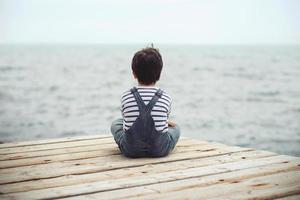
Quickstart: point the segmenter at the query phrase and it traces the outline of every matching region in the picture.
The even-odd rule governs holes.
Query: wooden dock
[[[263,199],[300,199],[300,158],[264,151],[203,141],[187,138],[181,138],[173,152],[165,158],[141,158],[135,159],[123,157],[120,153],[112,137],[107,135],[75,137],[0,144],[0,199],[62,199],[123,199],[140,199],[144,200],[151,199]]]

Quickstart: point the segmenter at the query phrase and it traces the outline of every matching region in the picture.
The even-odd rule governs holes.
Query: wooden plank
[[[206,187],[201,186],[199,187],[185,188],[181,190],[160,194],[143,196],[132,198],[125,198],[131,200],[144,199],[142,200],[158,199],[162,200],[167,199],[181,200],[188,196],[188,199],[192,200],[195,199],[212,199],[216,200],[227,199],[273,199],[292,195],[300,193],[300,186],[299,182],[300,178],[300,171],[289,171],[286,172],[257,177],[225,183],[220,184],[210,185]]]
[[[119,155],[120,153],[117,144],[113,143],[111,144],[105,144],[100,147],[97,147],[100,149],[96,150],[92,151],[92,150],[88,151],[58,155],[45,156],[41,157],[31,158],[27,158],[21,159],[21,158],[13,160],[8,160],[0,161],[0,169],[32,165],[43,164],[54,162],[63,161],[74,160],[78,160],[97,157],[113,155]],[[193,150],[195,145],[199,146],[199,142],[195,142],[188,140],[180,140],[177,145],[174,151],[175,152],[181,152],[184,147],[186,152],[187,151],[192,148],[193,148]],[[208,150],[213,148],[215,147],[208,143],[206,144],[205,143],[201,146],[204,150]],[[208,148],[205,148],[206,145]]]
[[[69,147],[57,149],[51,149],[44,151],[38,151],[24,152],[14,153],[3,155],[0,156],[0,161],[9,160],[14,160],[27,158],[42,157],[54,155],[59,155],[75,153],[84,152],[94,151],[108,148],[109,147],[114,148],[118,145],[114,142],[111,143],[100,144],[102,145],[97,144],[85,146],[75,147]],[[208,144],[208,142],[204,141],[200,141],[192,139],[186,138],[184,138],[179,140],[177,145],[175,146],[182,145],[186,145],[188,146],[193,144],[197,144],[201,145],[204,144]]]
[[[73,141],[71,142],[76,141],[89,140],[103,138],[112,138],[112,135],[108,135],[98,134],[100,135],[95,135],[77,136],[69,137],[57,138],[40,140],[36,140],[17,142],[12,142],[0,144],[0,149],[5,148],[19,147],[30,146],[48,144],[59,143],[63,143]]]
[[[187,197],[187,193],[192,193],[192,198],[199,199],[195,194],[202,193],[208,189],[208,197],[218,199],[239,199],[244,197],[250,186],[246,184],[248,180],[256,182],[251,185],[255,190],[248,194],[247,198],[280,198],[299,194],[300,189],[299,182],[300,170],[300,159],[288,156],[274,156],[274,154],[265,152],[258,154],[253,149],[236,147],[229,147],[222,144],[192,144],[186,140],[186,144],[179,146],[168,157],[144,159],[129,159],[120,155],[110,155],[109,150],[118,150],[113,142],[102,145],[100,149],[92,151],[76,152],[74,146],[54,149],[57,153],[65,152],[58,155],[47,155],[52,158],[51,163],[44,163],[42,154],[36,157],[26,158],[14,158],[6,162],[0,162],[0,168],[12,167],[0,170],[1,182],[3,178],[9,181],[0,185],[0,193],[10,192],[6,195],[0,195],[0,199],[19,199],[60,198],[64,197],[79,198],[97,198],[110,197],[114,199],[140,199],[167,198],[171,196],[180,199]],[[297,173],[299,171],[299,175],[291,176],[284,181],[271,183],[261,183],[259,178],[272,175],[274,178],[266,181],[275,181],[274,174]],[[25,153],[54,151],[41,148],[43,146],[58,147],[58,143],[39,145],[24,145],[24,149],[36,147]],[[71,149],[75,152],[60,151],[63,149]],[[236,186],[241,184],[244,189],[238,190]],[[221,188],[217,189],[218,195],[214,192],[216,186]],[[244,160],[240,155],[248,155]],[[17,146],[10,149],[17,149],[23,146]],[[16,155],[22,152],[10,153]],[[13,176],[17,177],[15,182]],[[37,185],[44,185],[38,188]],[[10,147],[1,149],[9,149]]]
[[[77,147],[93,145],[99,144],[100,145],[110,143],[114,143],[114,139],[110,137],[106,138],[103,138],[88,140],[71,141],[64,143],[54,143],[38,145],[28,146],[23,146],[25,147],[19,146],[18,147],[6,148],[0,149],[0,155],[25,152],[42,151],[54,149],[59,149],[71,147]]]
[[[49,144],[60,143],[73,142],[77,141],[90,140],[104,138],[113,138],[111,134],[101,134],[97,135],[93,135],[77,136],[67,137],[48,139],[40,140],[36,140],[17,142],[11,142],[0,144],[0,149],[6,148],[21,147],[39,145]],[[181,136],[180,139],[185,139],[189,137],[187,137]]]
[[[78,195],[81,194],[86,194],[110,190],[146,185],[165,182],[174,181],[181,179],[193,178],[198,177],[234,171],[243,169],[256,167],[270,165],[276,163],[288,162],[294,160],[298,159],[293,157],[283,156],[275,156],[271,157],[256,159],[255,161],[249,160],[227,163],[218,165],[187,169],[168,172],[160,173],[144,176],[143,178],[139,177],[131,177],[122,179],[105,181],[99,181],[91,183],[80,184],[76,185],[36,190],[28,192],[11,193],[9,196],[14,198],[31,199],[54,198],[60,198]],[[295,177],[300,176],[300,170],[298,175],[297,173]],[[175,195],[171,197],[177,197]],[[181,194],[181,200],[183,197]]]
[[[13,160],[0,161],[0,169],[4,169],[16,167],[26,166],[30,166],[40,164],[44,164],[61,161],[79,160],[89,158],[101,157],[106,156],[115,155],[119,155],[120,153],[119,149],[115,146],[113,147],[109,147],[98,150],[83,152],[73,153],[60,155],[56,155],[46,156],[34,158],[28,158]]]
[[[25,166],[12,168],[2,169],[0,171],[0,177],[1,175],[0,183],[9,183],[4,181],[15,182],[12,180],[17,180],[22,181],[27,180],[26,177],[30,179],[34,179],[47,178],[52,176],[56,177],[58,176],[75,174],[92,173],[100,171],[105,171],[118,168],[143,165],[143,164],[155,162],[167,162],[172,160],[183,159],[185,160],[191,157],[201,157],[227,153],[238,151],[247,151],[252,149],[238,148],[240,147],[233,147],[229,149],[231,151],[226,150],[224,151],[222,146],[219,150],[211,147],[207,145],[205,146],[197,146],[186,147],[185,145],[182,149],[180,147],[176,147],[174,151],[171,154],[175,152],[172,157],[156,158],[134,159],[129,159],[121,155],[113,155],[106,157],[101,157],[71,161],[57,162],[45,164],[30,166]],[[54,168],[58,170],[50,170]]]
[[[196,159],[176,161],[171,162],[146,165],[135,167],[118,169],[97,173],[73,175],[64,176],[56,178],[45,179],[3,185],[0,188],[0,193],[4,193],[21,192],[39,189],[62,186],[72,185],[76,184],[93,182],[101,180],[107,180],[112,179],[114,180],[122,178],[147,175],[157,173],[172,171],[182,169],[180,170],[196,167],[212,165],[237,161],[240,160],[246,160],[272,156],[277,154],[265,151],[249,151],[247,152],[240,152],[212,157]]]
[[[276,200],[299,200],[300,199],[300,195],[294,195],[290,196],[286,196],[281,198],[276,198]]]
[[[298,183],[296,182],[284,184],[279,184],[277,183],[282,183],[284,179],[281,179],[281,177],[272,177],[273,179],[277,178],[277,180],[270,180],[269,184],[274,184],[274,187],[270,188],[262,188],[249,190],[251,189],[251,185],[248,187],[243,187],[249,191],[242,190],[244,191],[237,191],[236,195],[231,194],[226,197],[227,199],[231,199],[240,200],[241,198],[245,198],[252,199],[262,200],[269,199],[275,199],[275,198],[288,196],[296,194],[300,194],[299,176],[295,177],[294,178],[291,174],[292,178],[290,179],[297,179]],[[260,182],[262,183],[257,183],[257,185],[262,184],[268,184],[264,182]],[[222,200],[222,198],[213,198],[213,199],[217,200]],[[285,176],[282,177],[285,178]]]
[[[61,155],[73,153],[86,152],[99,150],[107,148],[113,148],[117,146],[116,143],[107,143],[109,144],[104,144],[98,145],[100,144],[84,146],[76,147],[72,147],[57,149],[53,149],[45,151],[44,151],[22,152],[9,154],[4,155],[0,155],[0,161],[11,160],[23,159],[28,158],[44,157],[47,156]]]
[[[58,143],[48,144],[33,146],[17,147],[0,149],[0,156],[2,155],[19,153],[26,152],[45,151],[49,151],[53,149],[61,149],[78,147],[82,147],[86,146],[95,145],[111,144],[115,143],[114,139],[110,137],[106,138],[103,138],[90,140],[74,141],[72,141],[65,143]],[[181,140],[187,140],[196,142],[201,143],[207,143],[206,141],[192,140],[194,139],[185,138],[181,138]]]
[[[117,199],[119,200],[124,199],[160,199],[160,197],[164,197],[168,196],[168,192],[180,191],[185,189],[194,188],[201,188],[213,185],[221,184],[226,183],[237,183],[242,180],[258,177],[262,177],[268,175],[297,170],[299,170],[299,160],[294,160],[286,164],[282,162],[268,165],[261,166],[256,168],[249,168],[241,169],[236,171],[234,170],[229,172],[212,175],[204,176],[193,178],[178,180],[173,181],[140,186],[136,187],[130,187],[123,189],[107,191],[71,197],[66,199],[70,200],[93,199],[104,199],[108,200]],[[186,197],[190,197],[187,194]]]
[[[233,147],[227,146],[209,150],[210,151],[203,151],[203,147],[199,145],[200,146],[195,146],[195,149],[191,149],[183,148],[181,152],[171,154],[167,157],[155,158],[129,159],[121,155],[112,155],[107,157],[103,157],[70,161],[56,162],[45,164],[12,168],[4,169],[0,169],[0,184],[9,183],[32,180],[50,178],[57,177],[67,175],[72,175],[88,173],[92,173],[128,167],[139,166],[154,163],[160,163],[173,161],[178,160],[183,160],[227,154],[235,152],[253,150],[249,148]]]

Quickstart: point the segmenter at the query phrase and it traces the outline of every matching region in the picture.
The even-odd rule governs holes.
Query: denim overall
[[[122,154],[128,157],[136,157],[134,158],[143,157],[159,157],[166,156],[172,149],[171,139],[169,134],[161,132],[156,130],[154,121],[151,115],[151,111],[155,104],[161,96],[163,92],[159,89],[154,96],[146,106],[144,102],[134,86],[131,91],[135,98],[139,109],[139,115],[136,120],[130,128],[122,136],[118,145],[120,150]]]

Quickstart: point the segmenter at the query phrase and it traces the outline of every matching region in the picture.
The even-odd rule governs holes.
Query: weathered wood
[[[294,195],[290,196],[286,196],[281,198],[276,198],[276,200],[299,200],[300,199],[300,195]]]
[[[264,199],[287,198],[294,199],[300,196],[300,159],[296,157],[280,155],[265,151],[259,151],[249,148],[238,147],[186,138],[181,138],[173,152],[165,158],[150,158],[130,159],[121,155],[111,135],[99,135],[68,138],[52,139],[40,141],[31,141],[0,145],[0,199],[44,199],[59,198],[80,199],[208,199]]]
[[[206,175],[211,175],[249,168],[254,167],[258,167],[282,162],[283,159],[288,162],[297,159],[293,157],[281,156],[273,156],[271,157],[256,159],[260,161],[256,161],[249,160],[234,162],[211,166],[190,168],[190,169],[179,170],[168,172],[158,173],[141,177],[131,177],[115,180],[103,181],[99,181],[91,183],[87,183],[69,186],[60,187],[37,190],[28,192],[12,193],[9,195],[17,198],[29,199],[56,198],[62,198],[82,194],[86,194],[110,190],[120,189],[124,188],[153,184],[159,182],[159,183],[172,181],[190,178],[200,177]],[[300,170],[299,175],[300,177]]]
[[[68,155],[73,153],[86,152],[99,150],[109,148],[113,148],[117,147],[117,144],[113,143],[107,143],[109,144],[104,144],[98,145],[100,144],[84,146],[76,147],[72,147],[57,149],[52,149],[45,151],[40,151],[24,152],[12,153],[10,154],[0,155],[0,161],[13,160],[29,158],[33,158],[49,156],[64,155]]]
[[[71,141],[64,143],[61,142],[57,143],[43,144],[39,145],[35,145],[23,146],[25,147],[20,146],[8,148],[4,148],[0,149],[0,155],[10,154],[17,153],[26,152],[41,151],[45,151],[53,149],[59,149],[71,147],[77,147],[88,146],[93,144],[95,145],[97,144],[102,145],[100,144],[114,143],[114,142],[113,138],[109,137],[104,137],[106,138],[98,138],[90,140],[72,141]]]
[[[47,144],[58,143],[63,143],[72,141],[79,141],[96,139],[103,138],[110,138],[113,136],[109,135],[89,135],[85,136],[78,136],[59,138],[49,139],[39,140],[35,140],[20,142],[16,142],[6,143],[0,144],[0,149],[5,148],[19,147],[30,146]]]
[[[219,147],[211,148],[211,147],[207,150],[201,146],[194,146],[194,149],[184,148],[183,147],[182,152],[178,152],[170,155],[166,157],[158,158],[129,159],[121,155],[112,155],[108,157],[104,157],[85,159],[71,161],[55,162],[44,164],[3,169],[0,170],[0,184],[6,183],[10,183],[18,181],[25,181],[46,178],[50,178],[62,176],[67,175],[74,175],[88,173],[92,173],[127,167],[131,167],[154,163],[159,163],[168,162],[176,160],[182,160],[212,156],[242,151],[248,151],[252,149],[231,146],[225,147]]]
[[[142,199],[148,200],[157,198],[162,199],[169,199],[180,200],[186,198],[188,195],[188,199],[220,199],[218,200],[225,199],[273,199],[292,195],[300,193],[300,187],[299,183],[300,175],[300,171],[290,171],[276,174],[266,175],[261,177],[257,177],[225,183],[220,184],[210,185],[206,187],[199,187],[186,188],[183,190],[175,191],[162,194],[158,194],[150,196],[142,196]],[[131,200],[140,199],[140,197],[136,198],[126,198]]]
[[[43,152],[47,153],[52,151],[53,150],[59,150],[63,151],[64,150],[68,150],[71,148],[75,148],[79,149],[92,146],[93,145],[99,145],[99,149],[102,146],[107,146],[111,145],[115,146],[116,145],[114,139],[111,137],[106,137],[104,138],[99,138],[91,140],[74,141],[70,141],[64,144],[58,143],[54,143],[38,145],[19,147],[6,148],[0,149],[0,160],[3,160],[1,156],[14,156],[19,153],[28,153]],[[199,144],[208,143],[205,141],[194,140],[187,138],[182,138],[179,140],[183,141],[192,142],[196,142]],[[221,145],[223,144],[217,143]]]
[[[13,160],[5,160],[1,162],[0,163],[0,169],[15,167],[42,164],[61,161],[76,160],[106,156],[113,155],[119,155],[120,153],[116,144],[105,144],[100,148],[99,146],[97,150],[92,150],[81,152],[72,153],[56,155],[45,156],[41,157],[17,159]],[[187,140],[181,140],[176,147],[177,148],[173,151],[176,152],[181,152],[183,148],[185,152],[190,149],[194,149],[195,147],[194,146],[199,149],[199,143]],[[205,150],[206,150],[214,148],[217,145],[207,144],[209,143],[204,144],[200,146]]]
[[[78,147],[79,146],[73,147],[68,147],[56,149],[43,150],[39,151],[39,150],[35,151],[25,152],[12,153],[3,155],[0,155],[0,161],[9,160],[14,160],[28,158],[42,157],[54,155],[60,155],[67,154],[69,155],[73,153],[86,152],[104,149],[107,149],[108,147],[116,149],[117,145],[112,139],[111,142],[99,145],[99,143],[86,146],[82,146]],[[187,145],[187,146],[196,144],[200,145],[208,144],[212,144],[214,143],[209,143],[205,141],[193,140],[194,139],[184,138],[178,141],[178,146],[182,146]],[[73,145],[78,145],[77,143]]]
[[[156,163],[144,165],[136,167],[125,168],[113,170],[106,171],[97,173],[83,174],[63,176],[55,178],[43,179],[39,180],[22,182],[3,185],[0,188],[0,193],[8,193],[26,191],[54,187],[72,185],[83,183],[94,182],[100,180],[107,180],[112,179],[114,180],[128,177],[148,175],[156,173],[166,172],[173,171],[181,169],[181,170],[195,167],[208,166],[224,163],[232,162],[240,160],[247,160],[273,156],[277,154],[265,151],[247,151],[245,152],[240,152],[229,154],[221,155],[217,155],[214,157],[198,158],[187,160],[172,161],[164,163]]]
[[[160,182],[153,184],[146,185],[135,187],[130,187],[122,189],[89,194],[85,195],[78,195],[67,199],[71,200],[80,199],[118,199],[129,199],[143,196],[143,198],[147,197],[149,199],[153,198],[153,199],[157,198],[157,194],[165,194],[169,192],[173,192],[195,187],[200,188],[218,184],[227,183],[237,183],[241,180],[275,174],[283,172],[292,171],[299,169],[299,160],[295,160],[288,163],[282,163],[282,162],[258,167],[248,168],[222,173],[211,175],[203,176],[195,178],[191,178],[161,183]]]

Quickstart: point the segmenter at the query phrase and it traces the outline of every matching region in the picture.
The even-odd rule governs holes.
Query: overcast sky
[[[105,0],[20,0],[0,0],[0,43],[147,43],[151,42],[158,43],[181,43],[204,44],[258,44],[262,43],[281,44],[300,44],[300,0]]]

